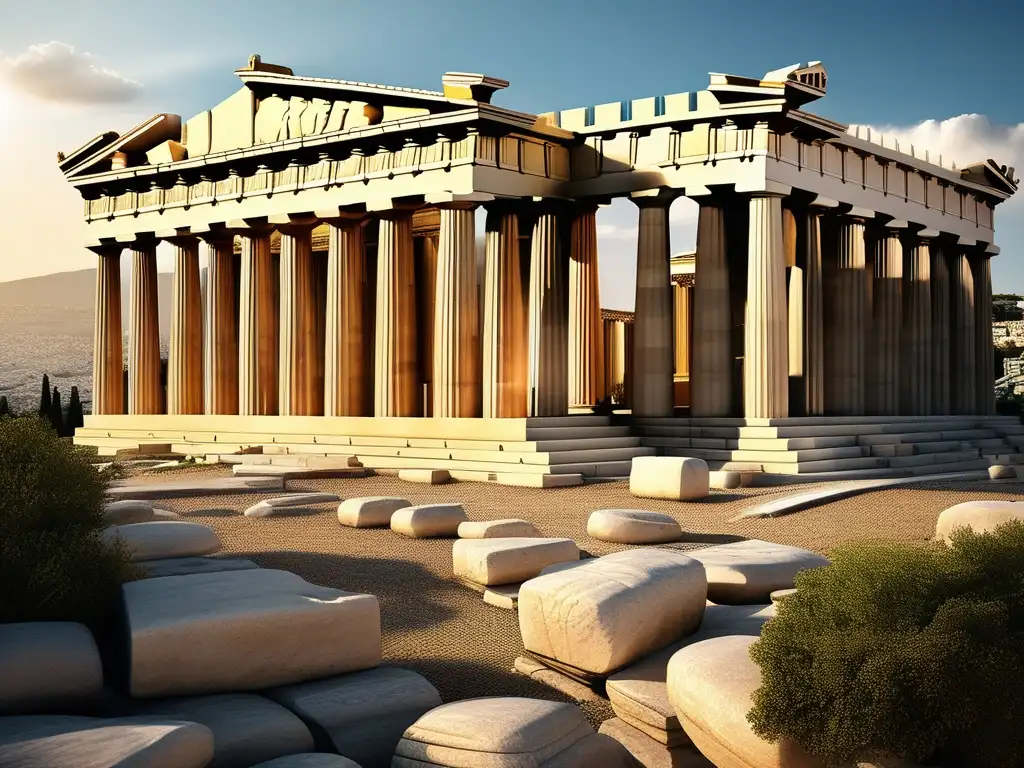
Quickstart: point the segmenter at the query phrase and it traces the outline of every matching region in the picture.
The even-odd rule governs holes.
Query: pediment
[[[982,163],[976,163],[961,169],[961,177],[966,180],[994,188],[1011,195],[1018,190],[1019,180],[1015,176],[1015,168],[997,165],[994,160],[989,159]]]
[[[111,170],[116,155],[124,158],[125,165],[144,165],[147,152],[168,141],[180,141],[182,131],[181,118],[177,115],[161,113],[149,118],[122,135],[110,132],[98,136],[61,162],[60,168],[68,178]]]

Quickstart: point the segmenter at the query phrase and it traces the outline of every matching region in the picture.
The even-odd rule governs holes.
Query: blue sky
[[[53,152],[70,149],[105,127],[123,130],[156,111],[176,112],[186,118],[215,104],[238,87],[232,71],[254,53],[303,74],[436,89],[445,70],[483,72],[512,81],[495,99],[502,106],[536,112],[705,88],[709,70],[756,76],[785,65],[820,58],[829,71],[829,94],[812,110],[835,120],[879,126],[913,134],[965,164],[987,153],[1024,171],[1024,56],[1015,35],[1024,23],[1024,3],[1001,0],[975,3],[914,0],[773,3],[740,1],[715,3],[680,0],[517,0],[505,4],[487,0],[292,0],[129,2],[118,0],[15,3],[4,0],[0,33],[0,77],[31,46],[57,40],[139,86],[123,98],[61,106],[58,100],[0,99],[0,189],[35,173],[54,186]],[[1024,291],[1024,203],[1015,201],[997,211],[997,240],[1004,252],[994,263],[996,290]],[[631,244],[619,231],[636,219],[630,204],[618,204],[602,212],[607,238],[601,249],[628,274]],[[36,142],[41,160],[1,158],[15,139]],[[682,212],[673,231],[674,250],[692,247],[692,220]],[[60,254],[41,254],[34,273],[76,268]],[[79,212],[73,195],[66,205],[72,220]],[[36,130],[42,115],[49,127]],[[621,296],[609,305],[625,305]]]

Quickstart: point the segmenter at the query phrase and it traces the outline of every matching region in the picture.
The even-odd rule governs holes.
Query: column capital
[[[924,240],[931,240],[940,237],[941,233],[939,230],[925,228],[912,233],[914,237]]]
[[[734,190],[736,194],[744,194],[753,197],[786,197],[792,194],[793,190],[792,186],[768,180],[764,180],[750,185],[736,184]]]
[[[266,217],[258,217],[260,218],[230,220],[224,224],[224,229],[233,230],[235,234],[242,237],[253,238],[265,236],[270,234],[274,228],[268,221]]]
[[[116,236],[116,241],[131,249],[155,248],[158,241],[154,232],[146,232],[144,233],[136,233]]]
[[[466,193],[438,192],[440,193],[429,193],[424,196],[425,203],[441,208],[473,208],[479,205],[495,201],[495,195],[487,193],[474,192]]]
[[[846,218],[852,219],[861,223],[866,223],[870,220],[874,219],[876,214],[873,210],[850,205],[851,204],[841,204],[835,211]]]
[[[678,191],[669,189],[663,187],[655,188],[637,191],[630,193],[629,200],[640,208],[663,207],[668,208],[671,204],[679,195]]]
[[[124,247],[122,244],[115,242],[100,242],[96,243],[91,243],[86,246],[87,249],[100,257],[118,257],[122,254]]]
[[[162,241],[170,243],[177,246],[186,247],[193,245],[198,245],[199,239],[198,235],[192,233],[188,227],[169,230],[156,231],[156,238]]]
[[[304,212],[293,214],[279,214],[268,216],[268,224],[273,225],[277,230],[283,234],[294,235],[310,231],[321,222],[312,212]]]

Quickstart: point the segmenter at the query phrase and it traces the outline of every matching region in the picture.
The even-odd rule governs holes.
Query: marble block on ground
[[[324,753],[303,753],[275,759],[252,766],[250,768],[364,768],[353,761],[339,755]]]
[[[433,485],[446,483],[452,480],[449,470],[444,469],[400,469],[398,475],[399,479],[405,481]]]
[[[148,702],[139,706],[140,714],[198,723],[206,727],[214,734],[214,756],[209,768],[247,768],[255,763],[296,753],[312,751],[314,747],[313,737],[304,723],[289,710],[262,696],[246,693],[227,694],[170,699]]]
[[[483,601],[492,606],[508,610],[515,610],[518,605],[518,595],[521,584],[508,584],[506,585],[496,585],[485,589],[483,593]]]
[[[630,494],[639,497],[682,501],[706,498],[709,494],[709,471],[705,460],[697,458],[660,456],[644,456],[632,458],[629,484]]]
[[[470,521],[460,524],[458,530],[458,536],[463,539],[512,538],[541,538],[541,532],[530,522],[520,519],[499,519],[501,520],[477,521]]]
[[[620,744],[594,732],[578,707],[565,703],[513,697],[471,699],[448,704],[433,709],[408,728],[397,746],[392,764],[393,768],[422,768],[426,766],[517,768],[528,766],[567,768],[626,768],[633,765],[632,758]]]
[[[606,683],[606,690],[610,703],[619,718],[664,745],[675,746],[689,742],[670,702],[666,683],[668,662],[680,648],[708,639],[725,635],[744,635],[759,636],[764,623],[775,615],[775,606],[727,606],[710,604],[706,606],[703,619],[697,632],[658,651],[610,676]]]
[[[253,690],[269,686],[290,684],[378,666],[381,655],[380,609],[375,595],[356,594],[310,584],[293,573],[278,570],[258,569],[141,580],[123,585],[122,592],[128,644],[130,690],[134,697],[149,698]]]
[[[354,761],[364,768],[387,768],[397,745],[406,729],[425,713],[441,704],[441,698],[436,689],[422,676],[410,670],[393,667],[379,667],[374,669],[268,690],[265,694],[298,715],[313,731],[318,749],[334,751]]]
[[[127,549],[133,562],[142,562],[151,560],[198,556],[214,553],[221,548],[220,539],[210,527],[191,522],[168,520],[163,520],[117,526],[106,529],[103,533],[105,540],[112,544],[119,539]]]
[[[594,511],[589,517],[587,525],[587,532],[590,537],[603,541],[626,544],[646,544],[678,541],[683,534],[678,522],[670,516],[655,512],[631,509],[606,509]]]
[[[429,505],[412,506],[397,510],[391,517],[390,525],[392,530],[406,536],[416,538],[443,537],[456,537],[459,525],[467,520],[465,511],[461,504],[427,504]]]
[[[624,746],[639,764],[645,768],[715,768],[714,764],[709,761],[694,747],[690,744],[673,747],[666,746],[620,718],[616,717],[605,721],[601,725],[598,732],[614,739]]]
[[[0,624],[0,714],[29,714],[39,712],[80,711],[102,699],[103,673],[100,655],[92,634],[85,625],[68,622],[25,622],[21,623]]]
[[[829,565],[827,558],[804,549],[757,540],[747,540],[688,552],[689,556],[703,564],[706,571],[708,587],[707,599],[720,604],[765,604],[770,602],[770,594],[776,590],[793,588],[795,575],[803,570]]]
[[[718,471],[709,471],[709,485],[711,488],[731,490],[740,487],[743,483],[743,478],[741,473],[737,471],[728,471],[720,470]]]
[[[460,539],[453,544],[453,569],[455,576],[481,585],[492,586],[522,582],[537,576],[544,568],[557,563],[579,560],[579,550],[573,540],[561,538],[497,538],[493,539]]]
[[[142,500],[120,500],[105,504],[103,514],[105,521],[112,525],[122,525],[134,523],[148,522],[154,520],[154,508],[150,502]]]
[[[407,499],[396,497],[360,497],[347,499],[340,503],[337,510],[338,521],[343,525],[357,528],[380,527],[386,527],[390,525],[392,515],[400,509],[411,507],[410,503]]]
[[[1024,503],[1018,502],[993,500],[991,501],[971,501],[955,505],[940,513],[936,525],[936,539],[949,543],[951,535],[957,528],[966,527],[977,533],[993,532],[998,526],[1012,520],[1024,520]]]
[[[153,521],[168,520],[177,520],[181,519],[181,515],[175,512],[166,509],[154,508],[153,513]]]
[[[83,717],[42,715],[0,718],[0,765],[21,768],[146,768],[152,766],[166,766],[176,768],[207,768],[213,756],[213,734],[205,727],[195,723],[153,717],[105,719]]]
[[[794,588],[789,589],[774,590],[770,595],[770,598],[773,604],[776,604],[787,597],[796,593],[798,591]]]
[[[298,508],[304,508],[310,505],[336,502],[340,500],[336,494],[326,493],[297,493],[286,496],[276,497],[264,500],[246,509],[243,514],[248,517],[265,517],[275,515],[283,515],[294,514]]]
[[[148,578],[157,578],[171,576],[178,576],[239,570],[250,570],[260,568],[255,562],[242,558],[196,557],[186,557],[147,561],[139,565]]]
[[[990,479],[995,480],[1003,480],[1016,479],[1017,475],[1014,467],[1007,465],[991,465],[988,470]]]
[[[794,743],[784,740],[774,744],[755,735],[746,717],[753,704],[752,695],[761,684],[760,668],[749,656],[750,647],[758,638],[749,636],[723,636],[687,646],[674,654],[668,665],[667,684],[670,700],[683,728],[701,753],[717,766],[748,766],[752,768],[775,768],[782,766],[797,768],[823,768],[823,764],[810,757]]]
[[[570,567],[558,567],[524,583],[519,592],[519,622],[524,645],[527,650],[593,675],[606,675],[632,663],[698,628],[705,608],[707,586],[703,567],[696,561],[679,552],[661,549],[625,551],[583,561]]]

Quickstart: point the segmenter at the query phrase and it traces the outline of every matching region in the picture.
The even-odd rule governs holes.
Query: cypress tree
[[[73,436],[76,429],[84,426],[84,420],[83,409],[77,385],[72,387],[67,412],[67,417],[65,425],[65,431],[68,436]]]
[[[44,373],[42,380],[42,389],[39,410],[39,414],[40,418],[49,419],[51,404],[51,396],[48,375]]]
[[[55,386],[53,390],[48,417],[51,424],[59,436],[64,436],[63,412],[59,390]]]
[[[7,416],[11,415],[10,409],[7,396],[0,396],[0,416]]]

